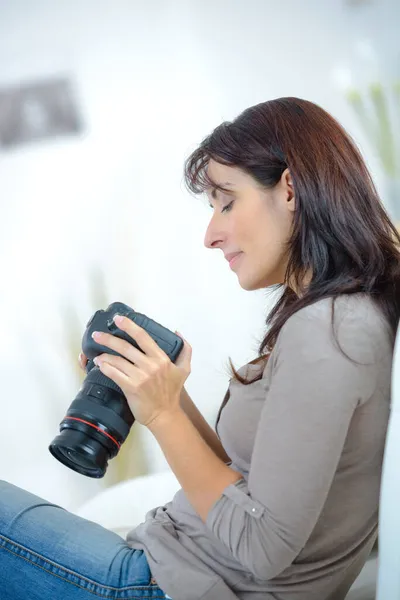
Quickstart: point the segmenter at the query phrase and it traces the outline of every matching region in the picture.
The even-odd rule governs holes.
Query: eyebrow
[[[216,199],[216,195],[217,189],[223,188],[226,187],[233,187],[231,186],[235,185],[230,182],[226,182],[222,184],[217,184],[217,187],[213,187],[212,191],[211,192],[211,197],[214,199]]]

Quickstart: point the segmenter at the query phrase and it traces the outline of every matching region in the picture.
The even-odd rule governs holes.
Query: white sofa
[[[150,474],[119,483],[101,492],[86,502],[73,513],[95,522],[125,537],[128,531],[144,521],[145,513],[152,508],[166,504],[180,488],[179,483],[172,471]]]

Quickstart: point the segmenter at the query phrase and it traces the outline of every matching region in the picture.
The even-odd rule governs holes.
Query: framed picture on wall
[[[0,146],[4,149],[38,141],[65,136],[76,135],[82,132],[83,127],[75,99],[71,82],[68,78],[53,78],[48,80],[44,80],[0,88]]]

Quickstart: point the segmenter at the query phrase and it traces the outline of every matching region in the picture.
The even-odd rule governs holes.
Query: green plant
[[[347,92],[346,97],[356,114],[369,140],[377,151],[382,166],[386,174],[390,177],[396,179],[400,178],[399,151],[397,134],[399,126],[395,124],[395,112],[400,119],[400,81],[396,81],[386,88],[379,82],[370,83],[364,93],[354,88],[350,88]]]

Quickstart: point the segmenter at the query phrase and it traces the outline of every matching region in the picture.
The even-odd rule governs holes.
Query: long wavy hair
[[[211,159],[222,164],[241,169],[266,189],[272,189],[279,182],[283,172],[288,168],[292,178],[296,202],[291,235],[288,241],[288,263],[284,282],[274,287],[281,288],[282,293],[266,320],[267,332],[259,347],[259,356],[253,363],[266,360],[283,325],[297,311],[324,298],[332,297],[333,301],[337,295],[363,292],[369,294],[381,310],[392,328],[394,339],[400,315],[400,268],[399,253],[400,235],[384,209],[370,174],[360,152],[351,137],[329,113],[312,102],[293,97],[286,97],[264,102],[246,109],[232,122],[224,122],[214,129],[185,161],[184,172],[185,184],[191,193],[200,194],[211,188],[224,190],[207,174],[207,165]],[[233,377],[246,386],[262,377],[262,371],[249,380],[238,373],[229,359]],[[305,289],[303,284],[306,273],[312,273]],[[301,293],[297,295],[288,284],[290,280]],[[229,390],[218,413],[229,399]]]

